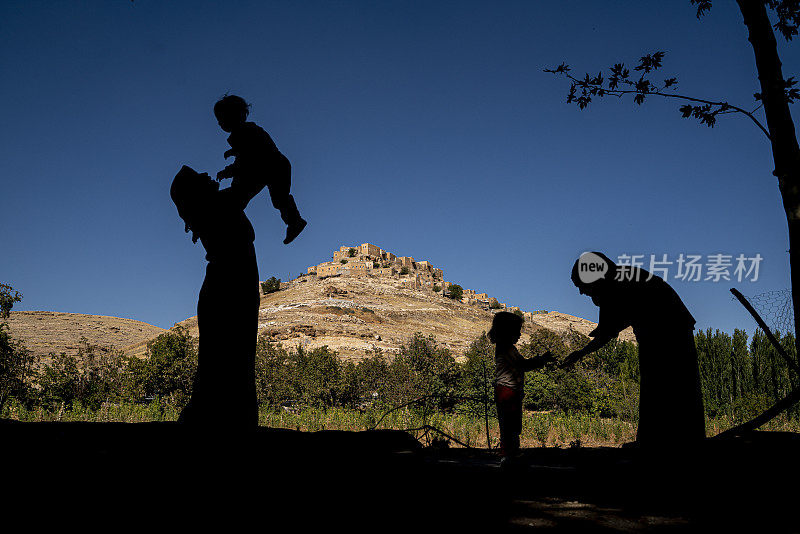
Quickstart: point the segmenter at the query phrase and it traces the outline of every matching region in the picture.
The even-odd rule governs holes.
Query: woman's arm
[[[604,333],[599,333],[599,335],[591,340],[588,344],[581,349],[574,351],[563,360],[559,366],[561,368],[565,368],[570,367],[585,356],[601,348],[614,337]]]

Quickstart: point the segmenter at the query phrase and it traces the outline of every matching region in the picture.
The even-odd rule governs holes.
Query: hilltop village
[[[418,261],[409,256],[397,256],[369,242],[356,246],[341,246],[332,253],[332,260],[308,267],[306,276],[315,276],[321,279],[334,276],[383,277],[397,280],[399,286],[407,289],[426,290],[446,296],[450,296],[450,290],[455,284],[444,280],[443,270],[435,267],[428,260]],[[527,321],[534,315],[530,312],[521,312],[518,307],[507,306],[485,293],[479,293],[471,289],[462,288],[461,302],[492,311],[506,311],[522,313]]]

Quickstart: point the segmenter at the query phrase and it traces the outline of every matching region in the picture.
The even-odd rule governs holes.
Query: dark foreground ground
[[[303,532],[339,531],[483,532],[539,530],[557,532],[602,531],[713,531],[800,532],[800,435],[764,432],[730,440],[710,440],[692,455],[677,455],[674,451],[645,456],[634,449],[589,448],[529,449],[512,469],[500,468],[496,455],[487,451],[459,449],[426,449],[407,434],[396,431],[308,433],[262,428],[250,435],[193,432],[174,423],[22,423],[0,419],[0,513],[6,527],[18,523],[33,528],[139,531],[148,533],[169,530]]]

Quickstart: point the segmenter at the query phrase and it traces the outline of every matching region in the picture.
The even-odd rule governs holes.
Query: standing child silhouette
[[[267,132],[256,124],[247,120],[250,105],[241,97],[234,95],[224,95],[214,106],[214,113],[219,125],[224,131],[229,133],[228,142],[231,148],[224,153],[225,159],[233,155],[236,160],[217,174],[217,180],[232,178],[231,188],[240,190],[246,198],[251,198],[257,194],[266,186],[269,191],[273,206],[280,211],[281,217],[287,227],[284,244],[288,244],[296,238],[305,227],[307,223],[300,215],[294,199],[290,193],[291,181],[291,165],[288,159],[280,152]]]
[[[505,465],[519,454],[520,446],[520,435],[522,428],[522,403],[524,392],[524,372],[543,367],[555,360],[550,352],[531,358],[526,359],[520,354],[515,345],[520,338],[524,321],[522,317],[510,312],[501,311],[494,315],[491,328],[488,334],[490,341],[495,344],[495,398],[501,437],[500,442],[501,464]]]

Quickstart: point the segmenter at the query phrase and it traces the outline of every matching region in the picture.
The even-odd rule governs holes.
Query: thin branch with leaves
[[[566,77],[571,83],[566,102],[570,104],[575,104],[581,109],[585,109],[595,97],[615,96],[621,98],[627,95],[633,95],[633,101],[640,106],[650,95],[681,100],[698,104],[685,104],[679,108],[683,118],[693,118],[710,127],[714,127],[718,116],[737,112],[747,117],[763,132],[767,139],[771,139],[769,129],[753,115],[764,105],[760,104],[750,111],[725,101],[717,101],[689,96],[668,91],[675,91],[678,82],[676,77],[669,77],[657,84],[646,76],[661,68],[665,52],[660,51],[640,57],[638,64],[633,70],[642,73],[637,79],[623,63],[615,63],[609,70],[610,74],[606,79],[600,71],[595,77],[587,73],[583,78],[579,78],[570,73],[571,69],[567,64],[563,63],[551,69],[545,67],[544,72]],[[800,92],[794,87],[797,82],[793,77],[785,81],[784,91],[790,103],[800,98]],[[756,92],[755,99],[761,101],[761,96]]]

